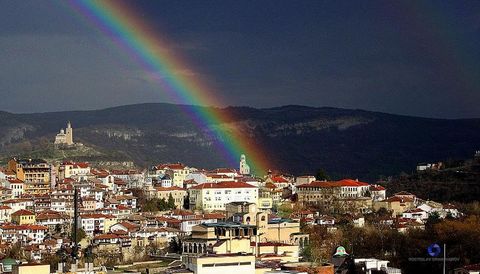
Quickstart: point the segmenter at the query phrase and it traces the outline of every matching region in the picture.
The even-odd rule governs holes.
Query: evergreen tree
[[[169,209],[174,209],[176,208],[175,201],[171,193],[170,193],[168,198],[168,202],[167,205]]]

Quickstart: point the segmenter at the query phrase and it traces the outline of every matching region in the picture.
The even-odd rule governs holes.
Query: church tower
[[[250,168],[246,161],[246,157],[243,153],[241,156],[240,162],[239,169],[240,174],[245,175],[249,175],[250,173]]]
[[[75,144],[73,142],[73,129],[72,129],[70,121],[68,121],[66,131],[66,143],[67,145],[71,145]]]

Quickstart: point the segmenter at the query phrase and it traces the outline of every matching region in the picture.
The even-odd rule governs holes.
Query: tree
[[[438,212],[434,212],[430,213],[427,220],[425,224],[427,230],[432,230],[434,225],[435,225],[441,222],[440,216],[439,216]]]
[[[167,205],[169,209],[174,209],[176,208],[175,201],[171,193],[170,192],[168,199]]]
[[[189,206],[190,200],[188,195],[184,198],[183,207],[185,209],[189,209],[190,205]]]
[[[325,170],[323,169],[318,169],[315,176],[316,180],[321,181],[325,180],[329,180],[330,179]]]
[[[77,228],[77,244],[83,239],[86,237],[86,232],[81,228]],[[73,227],[71,232],[72,234],[72,238],[73,236],[74,228]]]
[[[55,233],[59,233],[58,234],[62,232],[62,228],[61,224],[56,224],[55,226],[55,230],[54,228]]]
[[[280,217],[285,218],[289,218],[293,211],[292,204],[289,202],[285,202],[278,206],[277,209],[277,213]]]
[[[9,248],[6,252],[6,257],[8,257],[16,259],[24,259],[25,257],[24,251],[22,247],[20,242],[17,242]]]
[[[182,244],[181,240],[176,238],[172,238],[170,242],[169,241],[168,251],[174,253],[181,253],[182,249]]]
[[[158,210],[163,211],[169,209],[168,206],[168,205],[167,201],[163,198],[159,200],[157,198],[157,206]]]

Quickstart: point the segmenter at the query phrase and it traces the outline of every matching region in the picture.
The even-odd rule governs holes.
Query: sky
[[[262,108],[293,104],[319,107],[323,106],[369,110],[398,114],[440,118],[480,118],[480,1],[318,1],[234,1],[228,0],[182,1],[130,1],[129,6],[155,29],[155,33],[170,42],[172,51],[187,59],[190,66],[176,72],[188,77],[198,78],[207,83],[222,100],[222,106],[249,106]],[[65,1],[3,0],[0,5],[0,110],[18,113],[97,109],[114,106],[148,102],[169,102],[169,99],[139,63]]]

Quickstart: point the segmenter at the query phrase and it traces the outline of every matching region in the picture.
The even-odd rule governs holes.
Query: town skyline
[[[192,0],[3,0],[0,5],[0,273],[75,274],[141,273],[180,274],[238,273],[243,274],[401,274],[432,273],[479,274],[480,265],[480,59],[480,1],[463,0],[341,1],[317,0],[284,1]]]

